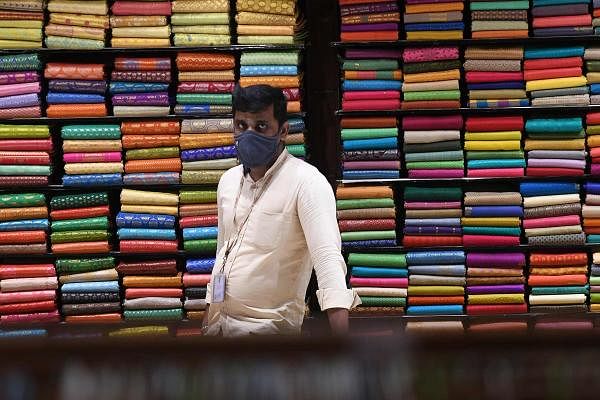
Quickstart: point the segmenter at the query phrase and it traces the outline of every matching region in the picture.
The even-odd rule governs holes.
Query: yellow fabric
[[[49,12],[56,12],[82,14],[104,15],[108,15],[108,7],[106,1],[95,1],[90,0],[82,1],[60,0],[51,0],[47,6]]]
[[[120,197],[121,204],[147,205],[168,206],[173,206],[179,204],[179,196],[175,194],[146,191],[127,189],[122,189]]]
[[[112,43],[112,47],[134,48],[157,47],[170,47],[170,39],[167,38],[163,39],[143,38],[112,38],[111,45]]]
[[[41,30],[43,26],[43,21],[33,20],[0,20],[0,27],[5,28],[24,28],[37,29]]]
[[[284,15],[289,15],[293,16],[295,13],[296,0],[237,0],[237,10],[242,11],[262,13]]]
[[[464,295],[464,288],[461,286],[409,286],[408,291],[408,296],[426,296],[430,295],[432,296],[447,295],[451,296],[456,295]]]
[[[0,28],[0,39],[9,40],[17,40],[37,42],[42,40],[42,30],[33,28]]]
[[[234,71],[232,70],[226,70],[222,71],[210,71],[206,72],[202,71],[190,72],[179,72],[178,77],[181,82],[208,81],[225,81],[232,82],[235,80]]]
[[[113,43],[115,38],[128,38],[132,37],[141,38],[170,38],[170,26],[162,26],[160,27],[128,27],[112,28]]]
[[[507,150],[505,151],[514,150],[521,150],[521,142],[517,140],[511,141],[477,141],[469,140],[464,142],[464,149],[472,151],[488,151]]]
[[[256,25],[238,25],[237,30],[238,34],[243,35],[273,35],[294,36],[294,26],[290,26],[276,25],[272,26]]]
[[[534,236],[560,235],[565,234],[576,234],[582,232],[582,227],[579,225],[573,225],[569,226],[552,227],[538,228],[533,228],[525,229],[525,233],[527,237]]]
[[[520,217],[464,217],[460,219],[463,226],[474,226],[497,227],[520,227]]]
[[[588,83],[585,77],[581,76],[581,77],[556,78],[554,79],[546,79],[530,81],[526,82],[526,90],[529,91],[566,88],[584,86]]]
[[[195,33],[202,34],[225,35],[230,35],[230,30],[229,25],[194,25],[190,26],[172,26],[172,33]]]
[[[460,69],[453,69],[453,70],[433,72],[422,73],[412,74],[405,74],[404,78],[405,82],[409,83],[420,82],[442,81],[451,80],[456,80],[460,79]]]
[[[119,173],[123,173],[123,164],[119,162],[102,162],[98,163],[77,163],[65,164],[64,169],[66,174],[72,175],[79,174],[98,174]]]
[[[79,38],[97,40],[104,41],[105,37],[105,32],[104,28],[95,28],[75,26],[52,24],[48,24],[45,29],[46,35],[51,35],[58,36]]]
[[[587,75],[587,82],[591,84],[594,83],[600,83],[600,73],[598,72],[588,72]]]
[[[468,295],[468,304],[480,305],[493,304],[523,304],[525,301],[524,294],[520,293],[514,294],[486,294]]]
[[[0,40],[0,48],[7,49],[21,49],[42,48],[42,42],[33,41],[11,40]]]
[[[586,300],[586,294],[565,294],[563,295],[529,295],[529,301],[530,305],[550,305],[573,304],[585,304]]]
[[[600,146],[600,135],[595,135],[591,136],[588,136],[587,138],[587,142],[589,147],[596,147]]]
[[[207,1],[185,0],[177,0],[172,2],[172,13],[194,13],[229,12],[229,0],[215,0]]]
[[[121,151],[122,147],[121,140],[63,140],[63,150],[65,153],[72,152],[92,152]]]
[[[421,31],[407,32],[407,39],[410,40],[458,40],[463,39],[463,30],[454,30],[452,31]]]
[[[159,206],[141,205],[123,204],[121,207],[121,211],[124,212],[140,213],[149,214],[156,214],[169,215],[178,216],[178,206],[169,207],[171,206]]]
[[[92,15],[84,15],[64,13],[50,13],[49,22],[56,24],[87,27],[98,28],[102,28],[106,29],[110,27],[109,18],[108,16]]]
[[[525,150],[585,150],[585,139],[576,139],[548,140],[526,139],[525,144]]]
[[[515,140],[521,140],[521,131],[497,131],[495,132],[465,132],[465,140],[475,140],[484,141],[488,140],[492,141]]]
[[[295,25],[297,19],[293,16],[270,14],[259,12],[241,12],[236,15],[236,22],[240,25]]]

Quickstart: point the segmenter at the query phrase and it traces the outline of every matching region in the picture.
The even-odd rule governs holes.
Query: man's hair
[[[273,87],[269,85],[257,85],[249,86],[244,88],[237,84],[233,93],[233,113],[237,111],[255,113],[263,111],[273,104],[273,109],[274,115],[281,127],[287,120],[287,101],[281,89]]]

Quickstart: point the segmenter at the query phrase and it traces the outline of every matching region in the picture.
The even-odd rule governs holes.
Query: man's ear
[[[289,124],[287,120],[282,126],[281,131],[281,139],[285,140],[287,137],[289,133]]]

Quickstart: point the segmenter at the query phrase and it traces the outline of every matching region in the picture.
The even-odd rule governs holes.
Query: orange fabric
[[[460,69],[454,69],[452,70],[442,71],[421,73],[411,74],[405,74],[404,79],[406,83],[431,82],[435,81],[456,80],[460,79]]]
[[[91,117],[102,117],[107,115],[106,104],[54,104],[48,106],[46,113],[49,118],[68,118]]]
[[[191,287],[206,286],[210,283],[211,275],[209,274],[185,274],[183,277],[183,283],[185,287]]]
[[[223,70],[235,68],[235,57],[229,54],[213,53],[179,53],[176,59],[176,63],[179,71],[191,71],[214,70]]]
[[[301,111],[301,102],[299,101],[288,101],[287,104],[287,112],[290,113],[300,113]]]
[[[600,226],[600,218],[584,218],[583,225],[587,230],[588,227],[599,228]]]
[[[168,158],[166,159],[136,160],[127,161],[125,165],[125,173],[138,173],[161,172],[180,172],[182,168],[181,158]]]
[[[205,312],[206,311],[187,311],[186,315],[189,321],[190,320],[201,320],[204,318]]]
[[[589,147],[600,147],[600,135],[591,135],[587,137],[587,143]]]
[[[341,128],[375,128],[398,127],[398,122],[396,117],[343,117],[341,120]]]
[[[121,314],[117,313],[112,313],[108,314],[83,315],[71,316],[65,316],[65,322],[71,324],[89,324],[96,323],[100,324],[113,323],[120,323],[122,319]]]
[[[180,148],[184,150],[189,149],[205,148],[225,146],[233,145],[235,142],[233,133],[214,133],[212,134],[182,134],[180,137]]]
[[[464,11],[464,4],[461,2],[450,2],[446,3],[439,3],[417,4],[406,4],[406,14],[421,13],[444,12],[451,11]]]
[[[588,263],[588,257],[586,253],[577,252],[575,253],[562,253],[558,254],[544,253],[532,253],[530,256],[530,265],[541,266],[547,266],[551,267],[555,266],[574,265],[583,265]]]
[[[591,15],[587,14],[582,15],[567,15],[544,17],[537,17],[533,18],[533,28],[546,28],[572,26],[588,26],[592,24],[592,20]]]
[[[23,219],[31,219],[48,218],[48,211],[46,207],[24,207],[22,208],[10,208],[0,209],[0,221],[7,221]]]
[[[86,64],[64,63],[56,63],[52,62],[46,64],[45,75],[44,73],[45,78],[52,79],[90,80],[105,80],[104,65],[102,64]]]
[[[298,88],[300,85],[300,80],[299,76],[259,76],[255,77],[240,77],[239,82],[240,86],[244,87],[262,84],[267,84],[277,88],[285,89],[286,88]]]
[[[336,191],[336,195],[337,199],[356,199],[379,198],[393,198],[393,192],[392,188],[384,186],[364,186],[360,187],[352,186],[346,187],[338,187]]]
[[[58,254],[95,254],[108,253],[110,250],[110,246],[108,242],[80,242],[76,243],[72,243],[52,244],[52,252]]]
[[[122,137],[122,144],[124,149],[149,148],[168,147],[179,146],[179,135],[128,135]]]
[[[0,245],[9,244],[36,244],[45,243],[46,239],[46,232],[42,230],[36,230],[34,231],[26,231],[4,232],[0,235]]]
[[[165,276],[140,276],[136,275],[128,276],[123,277],[123,285],[127,288],[135,287],[136,288],[180,288],[182,285],[182,274],[178,273],[177,275],[164,277]]]
[[[600,157],[600,148],[595,148],[590,150],[590,155],[594,158]]]
[[[179,121],[145,121],[143,122],[123,122],[121,125],[121,131],[123,135],[176,135],[180,133],[180,125]]]
[[[408,305],[437,305],[464,304],[464,296],[412,296],[408,298]]]
[[[56,210],[51,212],[50,215],[53,220],[79,219],[84,218],[89,218],[105,216],[109,216],[110,214],[109,205],[104,206],[86,207],[82,208],[61,210]]]
[[[199,204],[185,205],[181,205],[179,209],[179,217],[193,216],[212,215],[217,215],[218,211],[218,208],[216,203],[212,204]]]
[[[529,34],[527,30],[512,30],[508,31],[502,30],[496,31],[480,31],[472,32],[472,37],[478,39],[516,38],[527,38]]]
[[[395,41],[399,39],[399,35],[397,31],[372,31],[368,32],[342,32],[340,36],[342,41]]]
[[[530,275],[565,275],[588,274],[588,266],[581,266],[579,267],[552,268],[530,268]]]
[[[594,9],[593,12],[593,16],[596,17],[600,17],[600,9]]]
[[[578,285],[585,285],[587,282],[587,276],[582,274],[583,275],[564,275],[550,276],[530,275],[528,282],[528,285],[533,286],[555,286]]]

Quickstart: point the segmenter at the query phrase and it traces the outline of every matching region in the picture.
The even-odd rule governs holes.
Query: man
[[[221,178],[217,193],[219,229],[217,254],[207,295],[208,308],[203,323],[204,332],[209,335],[238,336],[253,334],[298,334],[301,329],[305,309],[304,298],[313,267],[319,284],[317,296],[322,309],[327,311],[333,334],[345,334],[348,328],[348,310],[361,302],[355,292],[347,288],[345,280],[346,267],[340,251],[340,236],[336,218],[336,207],[332,190],[325,178],[312,166],[291,156],[284,146],[289,127],[287,120],[286,100],[281,90],[265,85],[257,85],[245,88],[236,87],[233,97],[234,121],[234,132],[240,165],[227,171]]]

